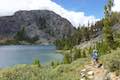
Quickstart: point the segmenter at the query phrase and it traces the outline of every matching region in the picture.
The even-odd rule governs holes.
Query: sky
[[[55,2],[60,5],[66,9],[79,12],[83,12],[86,14],[84,15],[90,16],[91,15],[95,15],[96,18],[102,18],[104,14],[103,13],[105,3],[106,5],[107,0],[70,0],[72,1],[68,0],[52,0]]]
[[[63,17],[69,20],[73,25],[73,26],[78,27],[80,25],[85,25],[83,24],[87,25],[89,21],[89,23],[94,23],[102,18],[103,18],[104,14],[104,6],[107,2],[107,0],[0,0],[0,16],[13,15],[16,11],[21,10],[49,10],[53,11],[58,14],[62,17]],[[114,7],[111,9],[114,11],[120,12],[120,0],[114,0]]]

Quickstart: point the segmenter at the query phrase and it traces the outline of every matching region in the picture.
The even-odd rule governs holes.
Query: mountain
[[[25,33],[24,35],[28,37],[30,39],[31,39],[37,36],[38,37],[40,42],[44,42],[45,41],[49,42],[50,41],[54,41],[56,39],[60,39],[65,38],[72,35],[74,31],[74,27],[73,26],[67,19],[63,18],[57,14],[51,11],[45,10],[33,10],[29,11],[19,11],[14,14],[15,15],[10,16],[6,16],[0,17],[0,38],[1,40],[8,39],[14,39],[14,36],[15,38],[17,32],[18,32],[23,28],[25,28]]]

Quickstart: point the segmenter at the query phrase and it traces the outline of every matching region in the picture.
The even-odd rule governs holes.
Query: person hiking
[[[93,50],[92,55],[92,59],[93,65],[97,66],[99,62],[98,61],[98,51],[97,50]]]

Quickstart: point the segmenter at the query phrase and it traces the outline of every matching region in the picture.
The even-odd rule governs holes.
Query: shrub
[[[74,52],[74,60],[75,60],[82,57],[81,53],[81,49],[76,49],[75,47]]]
[[[120,75],[120,50],[116,50],[115,52],[115,50],[111,52],[112,53],[104,56],[103,56],[101,60],[102,60],[104,64],[106,69],[107,69],[111,72],[116,72],[117,75]]]
[[[61,64],[61,62],[56,61],[52,61],[50,65],[54,68]]]
[[[36,59],[33,61],[33,65],[38,65],[36,66],[41,67],[40,60],[38,59]]]
[[[70,54],[69,53],[65,53],[64,56],[64,64],[68,64],[72,62],[72,59]]]
[[[118,75],[120,74],[120,60],[112,59],[114,60],[110,60],[108,66],[109,70],[112,72],[116,72],[117,76]]]
[[[100,53],[100,57],[102,55],[108,54],[106,53],[110,53],[110,49],[111,50],[109,46],[103,41],[99,42],[97,42],[96,45],[96,47],[98,51]]]

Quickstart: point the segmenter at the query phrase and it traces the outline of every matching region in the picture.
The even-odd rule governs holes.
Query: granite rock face
[[[15,15],[10,16],[6,16],[0,17],[0,38],[14,38],[14,37],[18,31],[19,31],[24,27],[26,31],[26,34],[24,34],[30,38],[34,38],[33,37],[37,36],[40,38],[38,39],[52,40],[65,38],[72,35],[74,31],[74,27],[73,26],[67,19],[63,18],[57,14],[51,11],[45,10],[33,10],[29,11],[19,11],[14,14]]]

